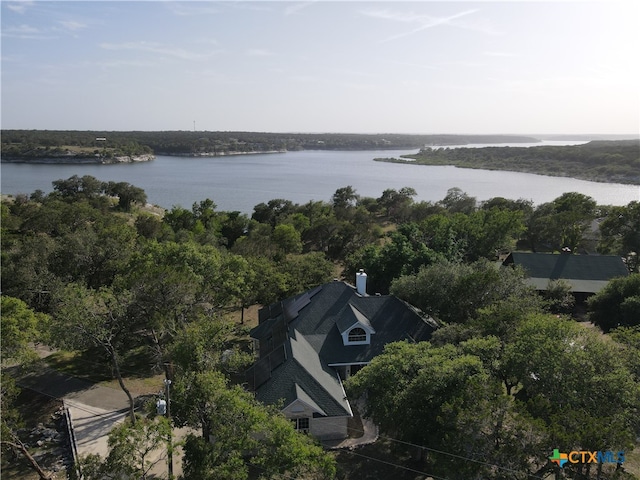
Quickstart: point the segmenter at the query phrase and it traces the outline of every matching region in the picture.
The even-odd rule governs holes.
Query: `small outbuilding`
[[[612,278],[628,276],[629,272],[624,262],[620,256],[608,255],[576,255],[566,252],[558,254],[522,252],[513,252],[504,260],[503,265],[508,266],[516,265],[522,267],[528,275],[528,282],[539,291],[546,291],[551,281],[558,280],[563,280],[569,284],[577,302],[582,302],[588,297],[602,290]]]

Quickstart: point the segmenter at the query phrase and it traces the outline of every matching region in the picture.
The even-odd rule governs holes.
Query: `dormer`
[[[366,316],[351,304],[349,304],[342,312],[336,323],[342,337],[343,345],[347,346],[356,345],[367,345],[371,343],[371,336],[375,331]]]

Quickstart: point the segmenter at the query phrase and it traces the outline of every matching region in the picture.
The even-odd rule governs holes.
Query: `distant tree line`
[[[473,143],[536,142],[534,138],[522,136],[494,135],[417,135],[395,134],[312,134],[244,132],[168,131],[151,132],[137,131],[126,132],[106,131],[6,130],[2,130],[2,157],[36,157],[60,155],[68,151],[64,148],[69,146],[82,147],[87,152],[108,148],[108,152],[127,152],[131,154],[153,153],[159,155],[219,155],[237,153],[308,150],[338,150],[417,149],[427,145],[461,145]]]
[[[620,140],[616,141],[593,141],[586,144],[570,146],[539,146],[526,148],[514,147],[456,148],[455,149],[431,147],[422,148],[419,154],[405,156],[413,160],[383,158],[378,160],[392,162],[431,165],[454,165],[459,167],[495,170],[509,170],[557,176],[564,176],[595,181],[621,183],[640,184],[640,140]]]

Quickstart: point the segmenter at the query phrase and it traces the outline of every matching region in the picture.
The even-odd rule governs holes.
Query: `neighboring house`
[[[423,317],[417,309],[393,296],[367,296],[366,291],[366,274],[361,271],[356,278],[357,289],[345,282],[335,281],[320,286],[296,296],[262,309],[259,315],[259,325],[251,331],[258,353],[258,360],[247,372],[247,382],[261,402],[279,406],[287,418],[291,419],[297,429],[324,440],[347,438],[347,422],[353,413],[342,382],[352,375],[382,352],[386,344],[397,341],[417,342],[429,339],[437,324],[432,319]]]
[[[568,283],[577,301],[584,301],[587,297],[600,291],[612,278],[627,276],[629,272],[621,257],[610,255],[576,255],[569,253],[554,254],[546,253],[535,253],[513,252],[504,260],[503,265],[517,265],[522,267],[528,275],[528,282],[539,291],[546,291],[550,281],[562,279]]]

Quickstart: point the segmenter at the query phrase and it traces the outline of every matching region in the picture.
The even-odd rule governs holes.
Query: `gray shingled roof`
[[[351,410],[340,381],[335,370],[321,363],[315,351],[301,334],[294,332],[288,343],[289,359],[272,372],[271,378],[257,389],[256,396],[263,403],[275,404],[283,400],[283,408],[299,398],[312,406],[317,406],[319,413],[329,416],[351,416]],[[299,396],[301,388],[306,395]],[[313,404],[309,403],[309,399],[313,400]]]
[[[629,275],[629,273],[621,257],[609,255],[584,255],[512,252],[503,263],[507,265],[515,264],[523,267],[529,277],[529,281],[537,290],[546,290],[550,280],[562,279],[568,282],[574,292],[589,293],[597,293],[613,278]]]
[[[416,309],[392,296],[360,296],[354,287],[343,282],[334,281],[293,298],[280,303],[284,306],[294,303],[301,305],[294,318],[289,317],[285,347],[287,354],[286,361],[273,369],[268,380],[258,386],[256,392],[257,398],[266,403],[276,403],[282,399],[285,407],[297,398],[309,403],[313,402],[318,409],[330,416],[350,415],[350,408],[335,370],[329,365],[367,363],[382,352],[386,344],[396,341],[427,341],[437,324],[433,321],[420,315]],[[261,324],[250,332],[253,338],[266,339],[272,335],[270,330],[282,320],[284,308],[270,306],[261,315]],[[368,345],[343,345],[341,333],[358,322],[376,332]]]
[[[349,303],[343,309],[338,316],[336,321],[336,325],[341,334],[345,332],[357,323],[362,325],[372,333],[375,333],[375,328],[374,330],[369,321],[353,304]]]

